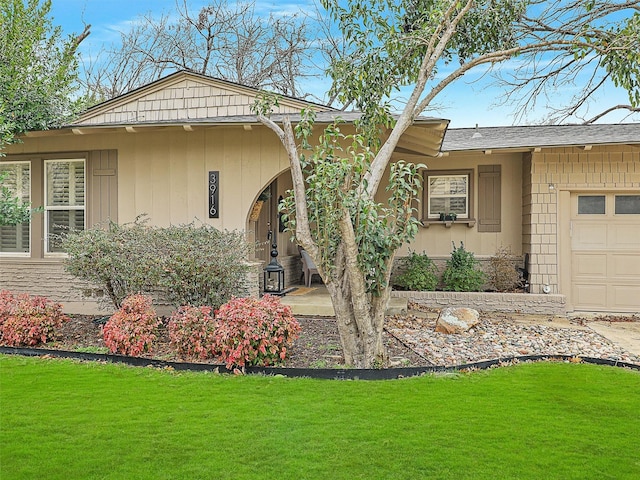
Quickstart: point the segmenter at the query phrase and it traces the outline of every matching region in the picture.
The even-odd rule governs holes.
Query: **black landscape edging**
[[[302,368],[266,367],[246,367],[245,373],[249,374],[270,376],[279,375],[292,378],[299,378],[303,377],[318,379],[349,380],[386,380],[418,376],[430,373],[481,370],[515,362],[552,361],[565,361],[570,362],[578,358],[580,362],[626,368],[640,371],[640,365],[616,360],[570,355],[529,355],[523,356],[501,358],[453,366],[404,367],[383,369],[324,369]],[[202,371],[207,371],[232,374],[234,370],[228,370],[224,364],[212,364],[177,362],[112,354],[102,354],[49,349],[10,347],[0,347],[0,354],[18,355],[34,357],[46,356],[79,360],[118,363],[140,367],[171,368],[175,370]]]

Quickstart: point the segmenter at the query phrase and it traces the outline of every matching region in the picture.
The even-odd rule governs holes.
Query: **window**
[[[58,236],[70,230],[83,230],[85,226],[85,161],[81,159],[67,159],[63,160],[45,160],[45,253],[57,253],[62,251],[57,242]]]
[[[605,207],[606,207],[604,195],[579,195],[578,198],[578,215],[591,214],[605,214]]]
[[[425,184],[424,190],[426,197],[424,203],[426,211],[425,220],[438,220],[441,214],[456,214],[458,219],[467,219],[471,218],[473,209],[471,204],[472,194],[472,186],[473,170],[458,170],[454,171],[427,171],[424,176]]]
[[[0,165],[0,173],[5,174],[6,178],[3,179],[2,187],[7,187],[12,194],[16,196],[24,203],[30,204],[31,200],[30,183],[30,162],[2,162]],[[0,253],[7,254],[28,255],[30,251],[30,223],[23,223],[15,226],[0,226]]]
[[[615,215],[624,214],[640,214],[640,195],[615,195]]]

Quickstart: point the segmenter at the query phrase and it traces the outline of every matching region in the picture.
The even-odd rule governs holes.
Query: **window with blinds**
[[[0,162],[0,173],[5,175],[1,186],[8,188],[11,193],[16,196],[24,203],[30,204],[31,200],[30,183],[30,162]],[[13,226],[0,226],[0,254],[28,255],[30,251],[30,223],[24,223]]]
[[[425,203],[427,207],[427,219],[436,219],[440,217],[440,214],[448,214],[455,213],[458,218],[470,218],[471,212],[470,206],[471,184],[471,172],[466,171],[436,172],[428,172],[425,176],[426,189],[425,190],[426,196]]]
[[[70,230],[83,230],[85,226],[85,159],[66,159],[62,160],[45,160],[45,253],[62,253],[59,243],[60,236]]]

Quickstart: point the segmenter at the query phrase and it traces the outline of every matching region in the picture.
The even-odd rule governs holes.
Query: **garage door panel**
[[[585,276],[592,277],[599,277],[603,278],[607,276],[607,253],[585,252],[581,252],[573,254],[573,259],[572,266],[574,274],[574,278],[578,279]]]
[[[610,240],[609,248],[614,249],[628,249],[640,251],[640,225],[636,224],[613,224],[608,226],[610,234],[609,236]]]
[[[572,247],[574,251],[598,249],[607,249],[607,230],[604,228],[602,223],[590,221],[592,222],[574,222],[572,238]]]
[[[608,276],[613,278],[611,280],[623,278],[626,280],[632,280],[637,281],[640,286],[640,254],[623,254],[615,253],[610,255],[610,271]]]
[[[601,310],[607,307],[607,285],[605,284],[584,283],[584,284],[574,282],[572,296],[576,305],[579,305],[584,308]]]
[[[624,312],[629,311],[634,312],[638,312],[638,308],[640,304],[640,285],[611,285],[611,303],[620,311]]]

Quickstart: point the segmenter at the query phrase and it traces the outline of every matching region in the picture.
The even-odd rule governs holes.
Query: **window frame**
[[[33,182],[32,162],[28,160],[9,160],[7,161],[2,161],[0,165],[11,165],[26,164],[28,167],[29,176],[27,184],[28,186],[28,203],[32,204],[32,180]],[[32,247],[31,243],[32,237],[32,221],[30,221],[28,225],[28,242],[27,240],[28,247],[26,252],[6,252],[0,251],[0,257],[12,257],[27,258],[31,257]],[[18,224],[14,227],[18,230]]]
[[[467,204],[467,216],[457,216],[455,221],[461,223],[467,223],[472,225],[475,223],[474,216],[474,197],[475,193],[474,176],[474,169],[450,169],[446,170],[425,170],[423,173],[423,189],[422,202],[423,206],[422,217],[422,222],[427,225],[433,223],[443,223],[437,214],[430,215],[430,177],[440,177],[467,176],[467,192],[466,196]]]
[[[622,216],[624,217],[630,215],[640,215],[640,211],[628,212],[618,211],[623,209],[618,207],[622,207],[623,206],[618,204],[618,198],[627,197],[640,197],[640,195],[628,193],[614,193],[613,197],[613,212],[615,216]]]
[[[603,193],[586,193],[582,194],[577,195],[576,215],[583,217],[584,216],[593,216],[597,217],[606,216],[610,205],[607,194]],[[585,199],[588,198],[595,198],[602,199],[602,211],[594,212],[587,212],[581,211],[581,199]],[[585,209],[591,205],[584,204]]]
[[[65,157],[63,158],[48,158],[43,160],[43,181],[44,231],[44,248],[43,253],[45,257],[66,257],[66,253],[60,252],[50,251],[49,224],[49,212],[54,211],[83,211],[83,229],[87,228],[87,166],[87,159],[84,157]],[[48,165],[56,163],[62,163],[65,162],[82,162],[84,171],[83,176],[83,187],[84,197],[82,205],[67,205],[57,206],[48,204],[49,198],[49,188],[50,190],[48,171]]]

